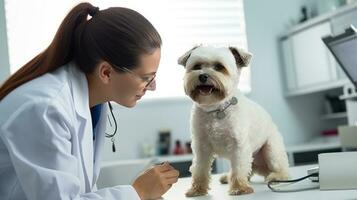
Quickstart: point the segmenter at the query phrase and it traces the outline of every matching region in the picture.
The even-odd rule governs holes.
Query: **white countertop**
[[[189,188],[191,184],[191,178],[181,178],[163,197],[164,200],[183,200],[187,199],[194,200],[231,200],[235,199],[240,200],[264,200],[293,200],[291,199],[307,200],[357,200],[357,190],[346,190],[326,191],[322,191],[318,189],[318,184],[311,182],[308,178],[300,183],[295,184],[289,189],[311,188],[307,190],[295,192],[273,192],[268,188],[264,182],[262,177],[256,176],[252,178],[252,182],[251,184],[255,192],[247,195],[233,196],[228,195],[228,185],[224,185],[220,184],[219,179],[220,175],[213,175],[211,181],[209,195],[199,197],[195,197],[189,198],[185,197],[185,193]],[[290,172],[292,178],[298,178],[306,175],[306,170],[315,166],[313,165],[305,165],[307,166],[291,167]]]
[[[324,136],[326,137],[322,137],[312,138],[310,141],[299,144],[291,145],[286,145],[286,151],[289,153],[305,152],[309,151],[320,150],[324,150],[336,148],[341,148],[341,144],[338,136]]]

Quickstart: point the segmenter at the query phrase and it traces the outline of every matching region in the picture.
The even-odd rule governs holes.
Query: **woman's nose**
[[[152,91],[156,90],[156,80],[154,80],[144,89]]]

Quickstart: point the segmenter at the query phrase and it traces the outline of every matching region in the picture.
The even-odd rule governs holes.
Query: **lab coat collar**
[[[87,79],[84,73],[78,68],[74,62],[70,62],[68,65],[69,74],[69,78],[71,86],[72,94],[75,110],[81,121],[79,140],[81,141],[80,147],[82,155],[82,162],[85,171],[87,184],[86,185],[86,191],[90,192],[93,184],[93,157],[93,135],[92,122],[89,105],[89,95]]]
[[[89,102],[89,91],[87,79],[85,73],[84,73],[78,69],[78,68],[74,62],[70,62],[69,65],[69,69],[71,73],[70,73],[72,77],[70,78],[72,89],[73,100],[75,107],[76,112],[85,119],[91,119],[90,115]]]

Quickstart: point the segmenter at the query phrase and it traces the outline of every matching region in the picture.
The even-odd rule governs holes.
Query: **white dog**
[[[288,160],[284,147],[283,140],[269,114],[260,106],[250,100],[240,93],[237,87],[242,68],[249,64],[252,55],[240,49],[231,47],[227,48],[221,48],[206,46],[200,46],[192,49],[179,58],[178,63],[186,67],[184,82],[185,93],[194,101],[191,117],[192,145],[194,158],[190,170],[193,179],[191,188],[187,191],[186,196],[198,196],[208,194],[211,166],[215,156],[219,156],[229,160],[231,169],[229,174],[221,177],[221,183],[230,183],[229,195],[235,195],[252,193],[253,189],[249,186],[249,178],[255,173],[264,176],[266,181],[275,180],[288,180]]]

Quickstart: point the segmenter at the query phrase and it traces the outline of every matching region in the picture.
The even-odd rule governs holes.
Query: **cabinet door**
[[[293,53],[294,63],[297,81],[297,85],[299,89],[307,88],[313,86],[321,84],[326,83],[336,78],[336,68],[332,66],[332,59],[326,47],[322,42],[321,37],[331,34],[331,28],[329,22],[325,22],[302,31],[292,36]]]
[[[353,26],[357,27],[357,9],[352,10],[352,11],[345,13],[342,14],[332,18],[331,21],[333,34],[335,35],[343,33],[350,25],[355,25]]]
[[[285,80],[287,85],[286,88],[288,91],[292,91],[295,89],[296,89],[297,84],[296,83],[296,74],[294,68],[293,52],[292,49],[291,41],[290,37],[285,39],[281,41],[281,46],[282,50],[281,53],[283,57],[283,73],[285,76]]]

